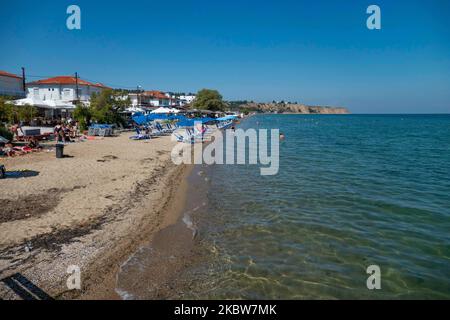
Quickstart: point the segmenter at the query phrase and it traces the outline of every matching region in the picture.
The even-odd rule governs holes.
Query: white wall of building
[[[195,100],[196,96],[194,95],[186,95],[184,96],[180,96],[179,99],[181,103],[181,105],[185,105],[190,104]]]
[[[27,88],[27,97],[39,100],[48,101],[46,100],[63,101],[70,101],[77,100],[76,89],[76,85],[46,84],[30,84]],[[100,87],[82,85],[78,85],[78,98],[82,101],[89,101],[92,94],[94,93],[99,94],[103,89]]]
[[[0,76],[0,95],[15,96],[24,96],[23,85],[22,78],[17,78],[1,75]]]

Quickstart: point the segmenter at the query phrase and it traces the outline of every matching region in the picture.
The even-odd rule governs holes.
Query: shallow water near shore
[[[238,165],[215,165],[207,167],[198,166],[192,173],[188,194],[189,205],[184,210],[184,225],[195,229],[195,242],[189,253],[193,259],[186,260],[183,268],[178,269],[178,280],[163,298],[217,299],[450,299],[450,197],[450,116],[404,115],[369,116],[361,115],[335,116],[315,115],[258,115],[243,121],[240,128],[280,129],[287,137],[280,145],[280,170],[277,176],[260,176],[260,166]],[[366,269],[371,265],[378,265],[381,270],[381,290],[368,290],[366,284],[368,276]],[[150,251],[137,254],[137,265],[146,266],[145,262],[158,256]],[[134,269],[128,283],[139,273],[142,280],[143,269]],[[141,293],[138,298],[154,298],[155,294]]]
[[[227,299],[362,299],[450,298],[450,115],[384,115],[376,116],[354,115],[343,116],[305,115],[259,115],[242,122],[241,128],[278,128],[287,136],[280,146],[280,170],[277,176],[260,176],[258,166],[216,165],[208,170],[210,182],[207,193],[208,209],[196,216],[202,237],[201,242],[210,259],[194,273],[198,280],[189,293],[188,298]],[[371,265],[378,265],[381,270],[381,290],[368,290],[366,268]]]

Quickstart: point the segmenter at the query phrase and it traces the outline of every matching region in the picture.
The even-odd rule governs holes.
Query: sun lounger
[[[204,142],[205,140],[205,136],[200,133],[196,133],[193,129],[187,128],[186,127],[184,134],[179,133],[174,131],[173,135],[177,140],[179,142],[194,144],[195,143]]]
[[[131,136],[130,139],[133,140],[150,140],[151,138],[151,136],[147,134],[137,134],[139,135]]]
[[[188,142],[186,141],[186,137],[184,137],[184,136],[174,132],[173,135],[177,141],[178,142]]]
[[[113,134],[113,128],[109,125],[100,125],[96,124],[98,125],[91,125],[93,126],[89,127],[88,134],[90,136],[102,136],[100,137],[112,136]]]

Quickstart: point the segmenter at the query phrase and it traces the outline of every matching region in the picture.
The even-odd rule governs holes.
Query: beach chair
[[[165,130],[169,133],[170,133],[170,134],[174,132],[176,128],[174,127],[169,123],[167,123],[166,126]]]
[[[99,128],[95,127],[89,127],[88,134],[88,136],[98,136],[99,130]]]
[[[147,134],[141,134],[133,136],[132,136],[128,139],[135,140],[150,140],[151,138],[151,136]]]
[[[154,136],[162,136],[166,134],[161,130],[160,129],[158,125],[156,124],[154,124],[154,125],[150,127],[151,131],[151,135]]]
[[[194,143],[192,136],[189,135],[185,136],[175,132],[172,133],[172,134],[175,138],[177,142],[184,143]]]
[[[186,128],[186,134],[185,138],[183,142],[188,143],[194,144],[195,143],[203,142],[205,141],[204,136],[200,132],[196,132],[195,129],[191,128]]]
[[[168,129],[163,127],[160,123],[157,122],[155,125],[155,127],[160,134],[163,135],[169,134],[173,132],[169,130]]]

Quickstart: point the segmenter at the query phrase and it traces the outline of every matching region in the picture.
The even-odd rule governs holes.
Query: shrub
[[[0,136],[1,136],[8,140],[12,140],[13,138],[13,133],[8,130],[7,128],[0,124]]]

